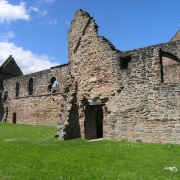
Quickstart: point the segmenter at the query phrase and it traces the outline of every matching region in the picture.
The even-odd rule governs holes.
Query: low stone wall
[[[51,94],[53,95],[33,96],[25,97],[14,99],[12,99],[7,102],[8,110],[8,115],[6,121],[12,123],[13,121],[13,114],[16,113],[16,123],[25,124],[44,125],[52,125],[56,126],[58,121],[59,121],[59,114],[61,106],[59,105],[62,103],[63,99],[62,94]]]

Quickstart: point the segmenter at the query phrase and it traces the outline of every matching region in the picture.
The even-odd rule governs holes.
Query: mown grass
[[[123,141],[110,141],[106,140],[95,142],[90,142],[80,139],[65,141],[58,141],[53,136],[57,131],[56,127],[23,125],[0,123],[0,180],[36,180],[34,179],[43,180],[58,180],[62,179],[73,180],[101,180],[99,179],[116,180],[118,179],[123,180],[163,180],[180,179],[180,146],[176,145],[163,145],[143,143],[131,143]],[[163,171],[166,166],[175,166],[178,170],[177,172]]]

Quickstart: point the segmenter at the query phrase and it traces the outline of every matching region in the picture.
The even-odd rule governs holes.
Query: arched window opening
[[[55,76],[54,78],[53,76],[50,81],[51,85],[53,85],[53,84],[56,80]]]
[[[171,53],[164,51],[161,49],[159,50],[160,62],[160,71],[161,79],[161,83],[169,83],[178,82],[180,79],[179,72],[178,74],[180,67],[180,59],[175,55]]]
[[[19,95],[19,82],[17,80],[16,85],[16,97],[20,96]]]
[[[53,93],[57,91],[57,86],[58,88],[59,84],[55,77],[52,77],[50,81],[50,84],[48,86],[48,90],[49,92],[53,92]]]
[[[55,80],[52,85],[52,87],[57,87],[59,83],[57,82],[59,81]]]
[[[29,80],[28,87],[29,95],[32,95],[33,93],[34,86],[33,85],[33,79],[31,77]]]

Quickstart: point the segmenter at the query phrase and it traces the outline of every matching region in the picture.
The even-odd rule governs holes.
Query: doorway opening
[[[13,124],[16,124],[16,113],[13,113]]]
[[[89,140],[94,139],[103,138],[103,110],[102,105],[88,105],[87,107],[86,105],[85,116],[84,128],[85,130],[85,138]]]

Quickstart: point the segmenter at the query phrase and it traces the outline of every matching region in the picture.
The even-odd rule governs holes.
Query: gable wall
[[[72,22],[72,26],[68,33],[69,43],[69,60],[71,73],[77,83],[77,100],[79,108],[79,117],[81,132],[82,137],[85,137],[85,131],[84,127],[85,121],[85,112],[89,105],[95,105],[106,104],[103,106],[104,112],[104,122],[103,120],[104,128],[104,138],[108,131],[107,127],[109,116],[105,110],[107,106],[112,107],[111,103],[114,96],[114,92],[117,88],[117,72],[115,68],[116,60],[120,55],[120,51],[116,50],[112,44],[106,39],[104,37],[98,36],[97,30],[97,26],[94,20],[85,12],[81,11],[77,11],[74,19]],[[89,127],[88,131],[90,132],[94,130]],[[74,41],[79,36],[80,41]],[[81,18],[85,16],[86,17],[82,22]],[[84,27],[80,29],[79,27]]]

